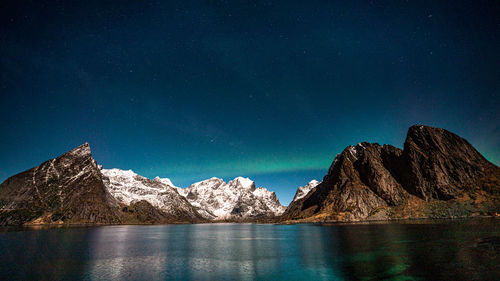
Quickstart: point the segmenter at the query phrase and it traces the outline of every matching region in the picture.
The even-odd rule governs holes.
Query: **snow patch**
[[[292,201],[292,202],[300,199],[304,197],[314,188],[321,183],[316,180],[312,180],[306,185],[298,188],[293,200]]]

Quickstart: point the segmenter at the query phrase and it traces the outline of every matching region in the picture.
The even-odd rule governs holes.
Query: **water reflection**
[[[500,260],[499,248],[500,226],[497,220],[473,220],[469,221],[417,224],[372,224],[324,226],[306,225],[209,224],[191,225],[133,226],[114,226],[83,228],[66,228],[30,231],[0,232],[0,280],[25,279],[156,280],[257,280],[302,280],[419,279],[446,280],[479,279],[500,280]]]

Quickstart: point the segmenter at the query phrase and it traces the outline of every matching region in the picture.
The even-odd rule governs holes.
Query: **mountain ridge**
[[[141,223],[194,223],[220,221],[232,221],[237,222],[254,221],[279,223],[337,221],[382,220],[415,218],[458,217],[495,214],[500,206],[500,168],[487,160],[466,140],[446,130],[422,125],[414,125],[409,128],[403,149],[385,144],[363,142],[346,147],[341,153],[337,154],[322,181],[313,180],[304,186],[298,188],[293,200],[288,207],[282,206],[275,193],[262,187],[257,187],[250,178],[238,177],[227,182],[215,177],[194,183],[186,188],[176,187],[169,178],[148,179],[129,170],[103,169],[92,156],[88,142],[40,165],[10,177],[0,184],[0,225],[21,224],[108,224]]]
[[[415,125],[409,128],[403,150],[390,145],[363,142],[355,146],[349,146],[336,156],[322,182],[311,192],[299,200],[292,202],[283,215],[283,220],[336,221],[378,220],[383,219],[468,216],[484,213],[492,214],[499,206],[500,181],[500,168],[488,161],[464,139],[446,130],[422,125]]]

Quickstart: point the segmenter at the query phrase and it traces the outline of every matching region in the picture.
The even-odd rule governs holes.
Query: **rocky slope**
[[[337,155],[322,182],[306,196],[292,202],[282,217],[283,220],[336,221],[350,221],[354,220],[429,217],[444,217],[465,216],[491,213],[499,209],[500,168],[489,162],[464,139],[443,129],[421,126],[413,126],[409,129],[403,150],[387,145],[364,143],[347,147],[341,154]]]
[[[145,201],[162,213],[164,217],[176,221],[201,221],[202,218],[191,204],[182,196],[177,191],[177,187],[175,187],[169,179],[161,179],[157,177],[153,180],[143,177],[130,170],[126,171],[118,169],[101,169],[104,183],[110,193],[117,201],[126,206],[132,205],[141,201]]]
[[[47,161],[36,167],[11,177],[0,185],[0,224],[45,223],[59,223],[63,222],[78,223],[120,223],[119,213],[116,209],[118,203],[107,191],[103,183],[101,174],[94,159],[92,158],[89,146],[87,143],[66,153],[55,159]]]
[[[255,183],[248,178],[238,177],[227,183],[218,178],[213,178],[203,181],[195,183],[185,189],[179,189],[179,193],[185,197],[198,211],[204,217],[211,220],[234,220],[252,218],[280,216],[286,208],[280,204],[274,192],[271,192],[266,189],[261,187],[255,189]]]

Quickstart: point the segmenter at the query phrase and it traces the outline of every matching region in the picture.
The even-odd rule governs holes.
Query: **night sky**
[[[79,5],[74,1],[3,1],[0,5],[0,130],[0,181],[65,152],[85,142],[89,142],[95,159],[106,168],[130,169],[146,177],[169,177],[176,185],[185,187],[194,182],[215,176],[228,180],[238,176],[250,177],[256,184],[274,190],[283,204],[290,202],[297,188],[314,178],[321,180],[336,154],[348,145],[364,141],[393,144],[402,147],[408,127],[416,123],[445,128],[467,139],[491,162],[500,165],[500,1],[393,1],[295,1],[246,3],[237,1],[153,1],[82,1]]]

